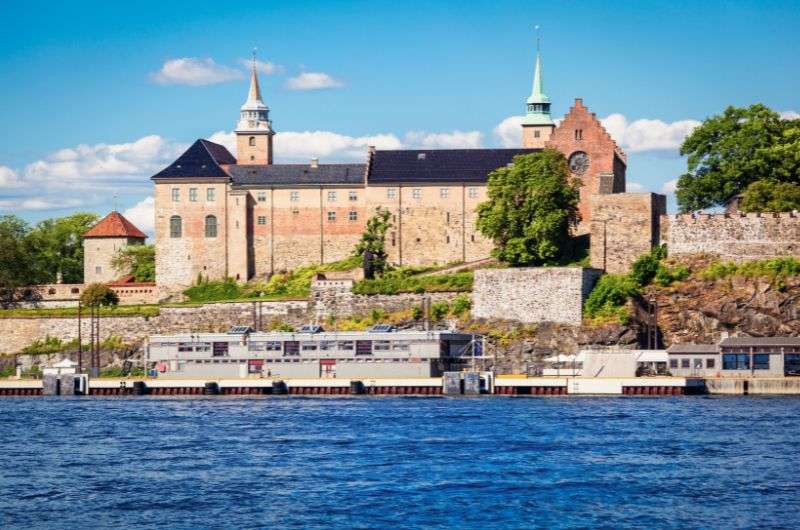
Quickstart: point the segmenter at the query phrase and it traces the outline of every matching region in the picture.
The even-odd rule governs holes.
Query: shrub
[[[362,280],[354,285],[353,292],[357,294],[373,295],[378,294],[396,294],[406,292],[418,293],[435,292],[470,291],[472,288],[474,275],[472,271],[466,271],[447,274],[418,276],[416,270],[409,268],[397,268],[384,274],[384,277],[368,280]]]
[[[460,316],[471,309],[471,301],[469,297],[465,295],[457,296],[453,301],[452,306],[452,313],[457,316]]]
[[[627,275],[608,274],[601,277],[588,297],[584,305],[585,314],[591,318],[617,318],[623,321],[627,314],[624,306],[631,297],[639,293],[639,288],[635,281]]]
[[[450,304],[445,301],[440,301],[432,304],[430,309],[431,319],[434,321],[438,321],[448,314],[450,310]]]
[[[756,277],[768,278],[772,284],[780,289],[785,288],[785,282],[788,277],[800,275],[800,260],[794,257],[782,257],[765,260],[747,262],[739,264],[731,262],[714,262],[698,273],[702,279],[715,280],[731,276]]]
[[[651,249],[649,253],[643,255],[636,259],[631,268],[630,277],[638,286],[642,287],[650,284],[658,273],[662,261],[666,256],[666,249],[663,245]]]
[[[421,307],[419,306],[415,306],[412,310],[412,319],[417,321],[422,319],[423,315],[423,311]]]

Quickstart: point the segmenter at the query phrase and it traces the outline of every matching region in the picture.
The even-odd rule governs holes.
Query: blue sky
[[[686,167],[675,147],[694,122],[732,105],[762,102],[781,112],[800,111],[800,32],[800,2],[777,1],[703,2],[519,2],[515,1],[425,2],[278,2],[224,3],[198,0],[182,5],[170,2],[3,2],[0,12],[6,23],[0,37],[0,115],[5,141],[0,144],[0,213],[15,213],[32,221],[81,209],[105,213],[115,204],[135,216],[147,213],[148,177],[195,138],[213,136],[222,142],[233,128],[248,86],[240,62],[257,45],[259,60],[272,64],[272,74],[261,73],[264,96],[279,135],[277,161],[303,160],[316,154],[328,162],[360,158],[367,141],[386,146],[493,146],[513,142],[513,120],[497,131],[503,121],[520,114],[530,88],[535,47],[534,24],[541,25],[545,88],[553,102],[553,117],[563,116],[577,95],[602,119],[613,115],[608,128],[629,154],[628,180],[637,188],[660,191]]]

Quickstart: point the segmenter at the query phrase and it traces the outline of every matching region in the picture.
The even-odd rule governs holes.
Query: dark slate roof
[[[193,144],[176,160],[170,165],[152,177],[153,179],[164,178],[229,178],[228,174],[219,166],[223,164],[235,164],[236,160],[224,146],[206,140],[200,139]]]
[[[679,343],[671,345],[666,351],[672,354],[699,354],[718,353],[718,346],[714,344]]]
[[[738,347],[761,346],[800,346],[800,337],[789,337],[785,336],[773,337],[742,337],[733,337],[724,339],[720,343],[720,347]]]
[[[271,165],[232,165],[227,167],[228,172],[232,178],[235,185],[270,186],[305,185],[363,184],[366,166],[362,164],[319,164],[315,169],[307,164],[275,164]]]
[[[438,149],[434,150],[377,150],[372,154],[368,182],[376,184],[385,183],[485,182],[489,173],[510,163],[516,155],[528,154],[539,151],[539,149]]]

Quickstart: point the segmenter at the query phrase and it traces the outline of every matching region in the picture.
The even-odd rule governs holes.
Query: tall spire
[[[541,125],[548,125],[553,124],[550,114],[550,99],[544,92],[542,78],[542,65],[540,47],[539,27],[538,24],[535,28],[537,32],[537,48],[534,75],[532,89],[530,96],[526,99],[526,108],[527,112],[522,124]]]
[[[269,111],[267,105],[263,102],[257,73],[256,48],[252,53],[252,62],[250,84],[247,99],[240,109],[240,119],[236,130],[271,130],[271,124],[268,117]]]
[[[272,138],[274,133],[269,115],[269,109],[262,99],[257,73],[258,65],[256,58],[256,49],[254,48],[252,54],[252,64],[249,90],[247,99],[240,109],[240,117],[235,130],[237,137],[237,164],[272,164]]]

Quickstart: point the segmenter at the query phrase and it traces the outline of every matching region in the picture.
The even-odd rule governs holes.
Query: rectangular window
[[[670,368],[678,368],[678,360],[676,359],[670,359],[669,364],[670,362]]]
[[[266,223],[266,216],[258,216],[257,219],[257,224],[260,225],[265,225]]]
[[[334,341],[320,341],[319,345],[319,349],[323,351],[331,351],[336,349],[336,342]]]
[[[192,202],[197,202],[198,198],[198,189],[196,188],[190,188],[189,191],[189,201]]]
[[[736,354],[733,353],[729,354],[723,354],[722,364],[723,363],[722,370],[748,370],[750,367],[748,354]]]
[[[266,192],[258,192],[257,195],[257,202],[266,202],[266,196],[267,196]]]
[[[391,341],[385,340],[377,340],[373,342],[373,351],[389,351],[391,347]]]
[[[388,188],[387,191],[387,198],[392,199],[396,198],[396,189],[394,188]]]
[[[470,187],[468,190],[468,194],[469,198],[473,198],[473,199],[478,197],[478,189],[475,187]]]
[[[441,188],[440,191],[440,198],[444,198],[445,199],[449,197],[449,188]]]
[[[715,359],[711,358],[707,358],[706,361],[706,368],[711,369],[715,368]]]
[[[693,359],[693,367],[696,369],[702,369],[703,367],[703,359],[701,358],[697,358]]]
[[[335,222],[336,220],[336,212],[334,211],[328,211],[327,214],[327,220],[330,222]]]
[[[330,202],[335,202],[337,199],[337,192],[335,191],[328,191],[327,194],[327,200]]]
[[[690,368],[690,359],[688,358],[683,358],[685,359],[681,359],[681,368]]]
[[[171,191],[171,198],[173,202],[179,202],[180,198],[180,192],[179,188],[172,188]]]
[[[214,202],[215,200],[215,188],[207,188],[207,192],[206,197],[207,202]]]
[[[355,211],[351,210],[348,214],[348,217],[349,221],[357,221],[358,217],[358,215],[357,211]]]
[[[299,215],[299,209],[295,208],[293,208],[292,211],[292,215],[295,216]]]
[[[338,349],[342,351],[352,351],[354,348],[354,342],[352,341],[339,341],[338,344]]]
[[[297,191],[291,191],[290,194],[290,201],[295,202],[299,201],[299,192]]]
[[[301,344],[301,351],[317,351],[318,347],[318,343],[316,342],[304,342],[302,343]]]
[[[539,130],[535,130],[534,132],[534,136],[535,138],[539,138],[540,136],[540,132]]]
[[[102,267],[100,266],[96,266],[95,269],[96,273],[99,274],[102,272]]]
[[[409,351],[410,347],[410,342],[408,341],[393,341],[393,342],[392,346],[394,351]]]
[[[753,354],[753,370],[768,370],[770,366],[770,354]]]
[[[358,199],[358,197],[357,192],[353,191],[350,191],[348,194],[348,200],[351,201],[357,201]]]
[[[421,188],[413,188],[412,193],[412,198],[417,199],[421,199]]]

